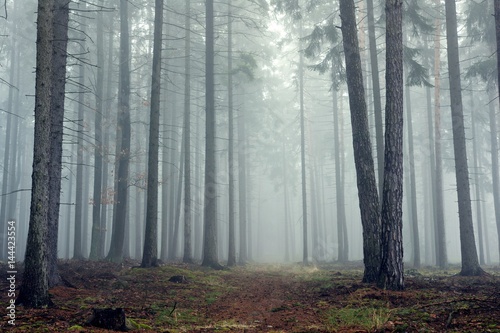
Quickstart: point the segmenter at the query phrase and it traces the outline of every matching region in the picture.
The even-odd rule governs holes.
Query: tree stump
[[[118,308],[114,309],[110,308],[106,308],[104,309],[92,309],[92,315],[87,324],[91,326],[118,331],[127,331],[129,330],[126,325],[126,321],[125,312],[123,308]]]

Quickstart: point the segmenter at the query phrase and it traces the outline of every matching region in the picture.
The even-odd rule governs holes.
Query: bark
[[[221,268],[218,262],[217,245],[217,184],[216,173],[215,128],[216,121],[215,108],[214,63],[214,0],[207,0],[205,4],[206,8],[206,37],[205,42],[206,50],[205,73],[206,77],[205,84],[206,131],[205,162],[205,182],[204,186],[205,190],[204,219],[204,235],[203,258],[202,265],[214,268]]]
[[[37,32],[35,98],[35,114],[34,133],[35,143],[33,152],[32,189],[28,237],[24,265],[24,269],[22,282],[16,303],[24,305],[25,307],[42,308],[52,304],[49,294],[48,277],[47,237],[48,231],[49,183],[49,173],[51,140],[51,112],[52,72],[54,13],[54,0],[39,0],[37,12]]]
[[[462,268],[460,274],[466,276],[482,275],[484,273],[479,264],[474,235],[471,204],[468,167],[463,113],[461,85],[457,28],[456,5],[454,0],[445,0],[446,18],[447,48],[449,75],[451,109],[453,133],[453,143],[455,159],[455,171],[456,175],[459,215],[460,235]]]
[[[131,131],[129,98],[130,100],[130,71],[129,67],[130,55],[128,16],[128,0],[120,0],[120,40],[119,73],[118,111],[117,122],[117,147],[115,181],[116,182],[115,209],[113,216],[113,223],[111,243],[109,252],[106,259],[113,262],[121,262],[123,259],[123,253],[125,233],[125,228],[128,210],[128,191],[130,151],[130,137]]]
[[[403,211],[402,207],[403,195],[403,91],[403,58],[402,25],[403,0],[386,0],[385,10],[386,16],[386,89],[385,131],[384,179],[381,218],[382,218],[381,265],[378,286],[385,289],[398,290],[404,289],[403,254],[402,233],[402,219]]]
[[[306,172],[306,162],[305,155],[306,151],[305,142],[305,119],[304,96],[304,55],[302,51],[302,44],[300,44],[299,65],[298,71],[299,77],[299,94],[300,116],[301,145],[301,175],[302,197],[302,216],[303,238],[303,256],[302,260],[304,265],[308,263],[308,228],[307,195]],[[300,41],[302,41],[302,21],[300,21],[300,34],[301,38]]]
[[[413,123],[412,118],[412,113],[410,91],[409,87],[405,86],[406,98],[406,108],[408,136],[409,174],[409,184],[410,192],[407,197],[410,202],[410,206],[412,238],[413,254],[412,263],[414,268],[420,268],[420,244],[418,220],[418,214],[416,184],[415,162],[414,155]]]
[[[492,168],[493,190],[494,201],[495,217],[497,229],[498,243],[499,256],[500,254],[500,186],[499,172],[498,155],[498,148],[496,118],[495,112],[490,109],[489,119],[490,121],[491,148],[492,156],[491,155],[492,163]],[[497,53],[497,69],[498,75],[497,86],[500,94],[500,55],[498,51],[500,50],[500,0],[494,0],[494,12],[495,18]]]
[[[484,254],[483,233],[483,224],[481,210],[481,199],[479,178],[480,168],[479,170],[478,143],[479,139],[477,135],[477,126],[475,113],[477,112],[474,106],[474,97],[473,92],[470,93],[471,109],[472,130],[473,150],[473,162],[475,173],[474,171],[475,194],[475,198],[476,216],[478,228],[478,235],[479,257],[479,261],[481,265],[485,264]],[[490,109],[493,103],[489,103]]]
[[[147,197],[146,220],[143,255],[142,260],[141,267],[148,267],[157,266],[158,252],[157,246],[158,240],[157,230],[158,212],[158,175],[159,151],[160,104],[161,84],[161,63],[163,16],[163,0],[155,0],[154,37],[152,75],[151,93],[150,116],[149,142],[148,161]]]
[[[245,111],[244,107],[241,107],[237,118],[237,124],[238,128],[237,132],[238,138],[238,185],[239,183],[238,194],[239,201],[238,201],[240,241],[239,243],[240,247],[239,256],[239,264],[242,265],[246,264],[249,258],[248,248],[248,221],[249,221],[247,213],[247,173],[246,156],[247,152],[246,141],[246,124]]]
[[[104,33],[103,28],[103,14],[100,10],[97,14],[97,36],[96,40],[97,56],[96,98],[95,123],[94,122],[95,137],[94,158],[95,162],[94,167],[94,176],[92,218],[91,245],[89,259],[94,260],[100,259],[102,241],[101,237],[102,233],[101,231],[102,187],[103,144],[102,135],[103,103],[104,83],[104,52],[103,37]],[[104,1],[100,0],[99,5],[104,6]]]
[[[435,184],[433,193],[435,205],[435,241],[436,263],[440,268],[446,268],[448,263],[447,254],[444,215],[443,192],[442,177],[443,179],[441,145],[441,124],[440,101],[440,53],[441,47],[440,43],[441,33],[441,20],[437,16],[435,22],[434,57],[434,109],[435,153]],[[436,5],[440,6],[440,0],[435,0]]]
[[[190,0],[186,0],[185,3],[186,8],[185,19],[185,27],[186,31],[185,42],[185,76],[184,109],[184,139],[185,143],[184,180],[184,244],[183,263],[192,263],[192,206],[191,181],[191,66],[190,62],[191,50],[191,38],[190,34],[191,24],[191,19]]]
[[[334,144],[335,150],[334,154],[335,172],[336,206],[337,228],[338,256],[338,261],[343,263],[348,261],[348,248],[345,242],[347,238],[346,217],[345,212],[345,200],[343,178],[343,174],[344,170],[341,166],[341,156],[345,152],[341,149],[340,138],[341,136],[339,122],[339,113],[340,111],[337,104],[337,100],[338,96],[337,91],[333,88],[333,112],[334,134]]]
[[[234,167],[234,121],[233,98],[233,81],[232,50],[232,23],[231,2],[228,0],[228,173],[229,189],[228,196],[229,214],[228,218],[229,230],[228,253],[228,260],[227,265],[230,267],[236,265],[235,223],[235,207],[234,178],[235,174]]]
[[[62,151],[64,110],[66,75],[67,44],[68,42],[69,0],[56,0],[54,12],[53,47],[53,74],[52,92],[51,119],[51,152],[49,170],[49,200],[48,223],[48,253],[49,287],[53,287],[61,282],[57,267],[57,252],[59,217],[61,189]]]
[[[380,197],[383,189],[384,153],[384,145],[383,122],[381,101],[378,62],[375,30],[375,25],[373,0],[367,0],[368,37],[369,41],[369,47],[371,71],[371,75],[373,91],[374,112],[375,120],[375,132],[377,156],[378,178],[378,186]]]
[[[380,217],[379,202],[372,153],[365,96],[359,47],[357,35],[355,9],[353,0],[340,0],[340,12],[342,24],[342,33],[347,76],[347,81],[352,123],[354,156],[357,178],[359,204],[363,229],[363,259],[365,267],[363,282],[373,282],[377,281],[380,264]]]

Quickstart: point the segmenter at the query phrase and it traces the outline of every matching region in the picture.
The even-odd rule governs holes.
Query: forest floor
[[[54,304],[51,308],[36,310],[16,306],[15,326],[9,326],[6,307],[9,301],[6,266],[0,267],[0,304],[3,311],[0,332],[110,332],[87,324],[94,308],[124,308],[127,324],[132,332],[397,332],[500,332],[500,267],[487,267],[488,276],[469,278],[456,276],[459,266],[445,271],[428,268],[418,270],[407,270],[405,279],[406,291],[397,292],[381,290],[372,285],[361,283],[362,271],[361,262],[342,266],[336,264],[315,266],[255,264],[217,271],[195,265],[171,264],[151,269],[134,268],[137,263],[128,262],[122,265],[101,262],[65,261],[60,263],[60,273],[69,286],[59,286],[50,290]],[[173,276],[184,276],[178,283],[168,281]],[[20,283],[21,273],[16,283]]]

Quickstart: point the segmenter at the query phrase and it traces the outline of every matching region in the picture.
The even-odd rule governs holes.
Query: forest
[[[500,332],[500,185],[499,180],[500,0],[220,0],[36,0],[4,1],[0,6],[0,196],[0,297],[4,310],[0,330],[19,332],[103,332],[108,330],[166,332],[232,331],[237,332]]]

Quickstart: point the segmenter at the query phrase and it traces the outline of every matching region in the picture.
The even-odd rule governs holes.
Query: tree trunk
[[[303,244],[303,259],[302,257],[303,264],[307,264],[309,259],[308,258],[308,223],[307,200],[306,167],[305,152],[306,154],[305,139],[305,119],[304,96],[304,55],[302,49],[302,43],[300,42],[299,51],[299,67],[298,69],[299,85],[300,126],[301,136],[301,175],[302,197],[302,210]],[[300,41],[302,40],[302,19],[299,23],[300,27]]]
[[[375,131],[377,156],[378,176],[378,182],[379,195],[381,196],[383,187],[384,157],[384,143],[383,122],[381,101],[378,62],[376,41],[375,30],[376,30],[375,25],[373,0],[367,0],[368,37],[369,41],[370,62],[371,68],[371,74],[373,90],[374,113],[375,119]]]
[[[457,28],[456,5],[454,0],[445,0],[446,18],[447,48],[449,75],[451,108],[453,133],[453,143],[455,159],[455,169],[457,185],[459,216],[462,270],[459,275],[472,276],[484,274],[484,272],[479,265],[474,235],[471,204],[469,182],[469,177],[465,137],[464,120],[462,105],[462,99]]]
[[[16,303],[24,305],[25,307],[40,308],[46,307],[52,304],[49,294],[48,277],[47,237],[48,233],[49,183],[49,174],[51,139],[51,98],[53,74],[52,58],[53,56],[54,0],[39,0],[37,13],[36,73],[35,92],[35,113],[34,134],[35,142],[33,154],[32,189],[28,237],[24,265],[24,270],[22,282]]]
[[[246,137],[246,123],[245,108],[242,106],[237,117],[237,124],[238,128],[237,132],[238,138],[238,193],[239,202],[238,200],[240,242],[239,263],[241,265],[245,265],[249,259],[248,254],[248,235],[249,231],[247,213],[247,173],[246,156],[247,152]]]
[[[340,0],[340,12],[342,24],[342,31],[347,77],[348,92],[351,112],[351,118],[353,137],[354,156],[356,169],[359,204],[363,229],[363,253],[365,269],[363,278],[363,282],[373,282],[377,281],[380,264],[380,214],[379,203],[370,138],[361,63],[357,33],[354,0]]]
[[[441,142],[441,125],[440,102],[440,55],[441,47],[440,43],[441,33],[441,21],[439,17],[436,17],[435,22],[434,57],[434,76],[435,80],[434,87],[434,119],[435,141],[435,184],[433,193],[435,197],[434,203],[435,211],[435,241],[436,263],[442,269],[446,268],[448,264],[446,242],[444,214],[443,193],[443,189],[442,180],[443,176],[442,165]],[[436,7],[441,5],[441,0],[435,0]]]
[[[490,108],[489,120],[490,118],[490,126],[492,161],[492,168],[493,190],[494,201],[495,217],[497,229],[499,253],[500,256],[500,183],[499,175],[498,152],[497,130],[496,121],[496,114]],[[500,0],[494,0],[494,9],[496,33],[497,51],[497,69],[498,75],[497,86],[500,94],[500,55],[498,51],[500,50]]]
[[[403,254],[402,233],[402,227],[403,175],[403,69],[403,55],[402,22],[403,0],[386,0],[385,8],[386,16],[386,91],[385,130],[384,179],[381,218],[382,218],[381,265],[378,286],[385,289],[398,290],[404,289]]]
[[[184,182],[184,244],[183,263],[192,263],[192,206],[191,181],[191,66],[190,62],[191,52],[191,37],[190,33],[191,25],[191,19],[190,0],[186,0],[185,3],[186,8],[185,19],[185,29],[186,33],[185,40],[185,70],[184,115],[184,139],[185,143]]]
[[[348,254],[347,250],[348,248],[344,241],[347,237],[343,236],[347,234],[346,226],[345,203],[345,199],[342,174],[344,171],[341,165],[341,157],[344,153],[341,148],[340,139],[341,136],[339,122],[339,112],[343,112],[338,107],[338,95],[336,90],[332,88],[333,96],[333,112],[334,134],[334,142],[335,152],[334,150],[335,176],[336,202],[337,232],[338,252],[338,261],[343,263],[348,261]]]
[[[128,20],[128,0],[120,0],[120,40],[119,81],[118,106],[117,127],[117,148],[115,180],[116,184],[115,205],[115,211],[113,215],[113,226],[110,250],[107,256],[107,260],[118,263],[123,260],[123,255],[125,231],[125,225],[127,220],[128,206],[128,191],[131,131],[130,118],[130,108],[129,104],[130,94],[130,71],[129,67],[130,57],[129,33]]]
[[[412,234],[413,256],[412,261],[413,267],[417,269],[420,268],[420,241],[419,237],[418,214],[416,184],[414,150],[413,129],[411,101],[410,90],[408,86],[405,87],[406,97],[406,107],[408,135],[408,144],[409,166],[409,184],[410,192],[407,197],[410,202],[411,226]]]
[[[102,205],[101,201],[102,195],[102,179],[103,151],[102,128],[104,81],[104,50],[103,37],[104,33],[103,28],[103,14],[101,10],[97,14],[97,36],[96,40],[97,56],[96,98],[95,123],[94,122],[95,132],[95,136],[94,159],[95,159],[94,172],[93,200],[92,213],[92,220],[91,243],[89,259],[96,260],[100,258],[102,242],[101,237],[101,213]],[[104,6],[104,1],[100,0],[99,5]]]
[[[470,95],[471,106],[470,104],[471,111],[472,129],[473,157],[474,172],[475,194],[475,198],[476,216],[478,228],[479,261],[481,265],[485,264],[484,254],[483,233],[483,224],[481,210],[481,202],[479,174],[481,169],[479,169],[478,142],[479,140],[476,129],[477,125],[476,120],[476,112],[474,104],[474,96],[471,90]],[[489,102],[489,107],[491,108],[493,104]],[[494,107],[493,110],[494,113]]]
[[[205,82],[206,132],[205,161],[205,184],[204,227],[203,266],[209,266],[213,268],[221,268],[218,262],[217,245],[217,178],[215,139],[216,122],[215,105],[214,58],[214,0],[206,0],[206,53],[205,72],[206,78]]]
[[[162,29],[163,27],[163,0],[155,0],[154,37],[153,55],[152,76],[151,95],[149,140],[148,163],[147,198],[146,222],[144,242],[144,247],[141,267],[146,267],[157,266],[158,252],[157,248],[158,238],[157,232],[158,210],[158,175],[159,153],[159,137],[160,115],[161,74]]]
[[[53,44],[53,74],[51,115],[51,153],[49,169],[49,200],[48,223],[48,253],[49,287],[53,287],[61,282],[57,267],[57,250],[61,185],[62,155],[63,133],[64,108],[66,76],[66,68],[68,33],[69,11],[69,0],[56,0],[54,12],[54,27],[53,31],[54,35]]]
[[[228,171],[229,191],[228,195],[229,213],[228,222],[229,226],[228,257],[227,265],[230,267],[236,265],[235,223],[235,207],[234,178],[235,174],[234,163],[234,121],[233,98],[233,83],[232,46],[232,22],[231,1],[228,1],[228,71]]]

